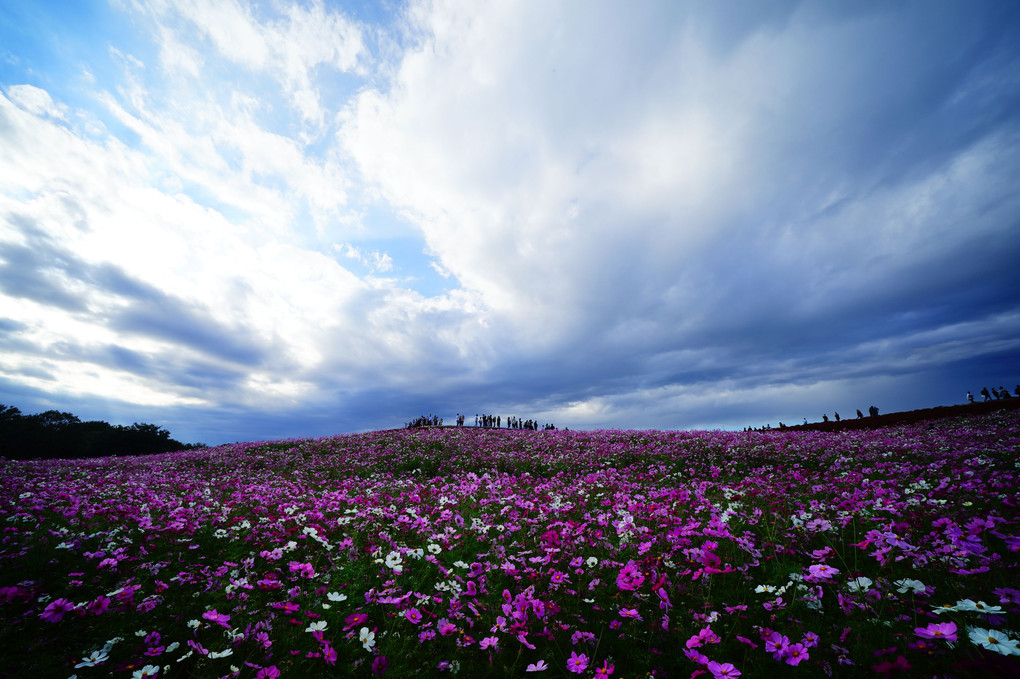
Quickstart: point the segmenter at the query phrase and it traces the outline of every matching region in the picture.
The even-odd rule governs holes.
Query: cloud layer
[[[1020,381],[1020,273],[1020,198],[1014,188],[1020,172],[1020,17],[1007,6],[913,3],[835,8],[819,3],[783,3],[761,8],[646,4],[413,2],[383,16],[325,2],[257,4],[196,2],[116,4],[100,49],[62,55],[7,52],[0,78],[0,230],[0,399],[27,410],[55,407],[103,419],[158,419],[182,439],[224,440],[300,435],[397,425],[423,412],[500,412],[540,417],[566,426],[711,427],[798,420],[877,403],[887,411],[955,400],[982,380]]]

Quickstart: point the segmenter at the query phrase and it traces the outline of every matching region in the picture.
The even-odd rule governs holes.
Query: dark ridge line
[[[783,429],[774,428],[770,431],[821,431],[830,432],[879,428],[894,425],[909,424],[952,417],[982,415],[1000,411],[1008,411],[1020,409],[1020,398],[1013,397],[1005,399],[935,407],[882,414],[874,417],[868,416],[861,418],[843,419],[839,421],[818,422],[796,425],[786,425]]]

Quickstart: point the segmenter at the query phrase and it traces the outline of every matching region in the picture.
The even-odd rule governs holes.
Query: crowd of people
[[[505,428],[538,431],[540,427],[537,420],[529,419],[523,419],[516,416],[509,416],[504,419],[502,416],[496,416],[484,414],[480,415],[476,414],[474,426],[486,428],[502,428],[505,422]],[[547,423],[541,426],[541,430],[556,430],[555,424]]]
[[[431,415],[421,415],[405,425],[405,428],[413,428],[433,426],[443,426],[443,419],[437,416],[429,414]]]
[[[755,431],[770,431],[772,428],[770,424],[767,424],[762,427],[747,427],[742,430],[746,432]],[[868,408],[870,418],[879,416],[879,409],[873,405]],[[834,422],[841,422],[841,417],[838,412],[834,411]],[[860,409],[856,409],[856,413],[857,419],[863,419],[864,415]],[[829,422],[830,420],[826,412],[822,416],[822,422]],[[786,429],[788,425],[780,421],[779,424],[779,429]],[[803,418],[802,426],[808,424],[807,418]]]
[[[1001,386],[997,389],[993,388],[989,391],[988,387],[983,387],[980,394],[985,402],[992,400],[1008,399],[1013,397],[1007,388]],[[1020,384],[1017,384],[1014,390],[1014,395],[1020,399]],[[971,391],[967,391],[968,403],[974,403],[974,397]]]
[[[516,416],[509,416],[505,418],[486,414],[481,415],[475,414],[474,426],[484,428],[501,428],[536,431],[540,429],[545,431],[557,429],[554,424],[547,423],[540,426],[538,421],[533,419],[523,419]],[[418,417],[406,424],[404,428],[413,428],[435,426],[443,426],[443,418],[431,414]],[[466,423],[466,416],[458,413],[456,417],[456,427],[464,427]]]

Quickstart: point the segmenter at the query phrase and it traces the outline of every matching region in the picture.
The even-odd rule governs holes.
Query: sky
[[[53,409],[115,424],[156,423],[183,442],[217,443],[303,437],[398,427],[420,415],[513,415],[573,429],[733,429],[849,415],[874,405],[884,412],[964,402],[968,390],[1020,384],[1020,4],[1008,2],[655,2],[215,0],[0,0],[0,401],[27,414]]]

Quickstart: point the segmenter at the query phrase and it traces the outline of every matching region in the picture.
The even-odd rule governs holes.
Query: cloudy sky
[[[743,428],[878,407],[884,412],[960,402],[968,390],[1020,383],[1020,5],[1008,2],[553,2],[246,0],[0,1],[0,401],[29,413],[55,409],[120,424],[155,422],[181,440],[207,443],[305,436],[399,426],[420,414],[510,414],[573,428]]]

